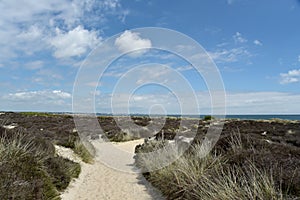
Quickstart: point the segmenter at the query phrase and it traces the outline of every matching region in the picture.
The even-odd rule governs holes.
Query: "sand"
[[[163,199],[156,189],[155,190],[133,166],[134,160],[132,156],[125,156],[121,155],[117,159],[114,155],[113,157],[122,162],[118,162],[114,167],[103,164],[103,154],[110,156],[108,152],[112,150],[106,147],[107,143],[93,142],[97,153],[93,164],[87,164],[79,161],[82,167],[82,170],[79,178],[72,181],[66,191],[60,196],[64,200],[98,200],[111,199],[115,200],[124,199],[133,200],[137,199],[141,200],[152,199]],[[135,146],[143,142],[143,140],[136,140],[127,142],[110,144],[112,146],[130,154],[127,155],[133,155]],[[78,158],[72,154],[71,150],[61,147],[56,147],[59,154],[70,159],[78,162]],[[104,146],[108,150],[104,152],[103,151]],[[117,170],[112,168],[118,168]]]

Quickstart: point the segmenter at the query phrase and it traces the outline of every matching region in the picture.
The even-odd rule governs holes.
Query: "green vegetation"
[[[73,149],[74,151],[75,147],[75,143],[80,140],[79,136],[77,135],[69,135],[67,136],[69,137],[64,140],[58,140],[56,143],[56,144],[64,147]]]
[[[30,135],[26,135],[19,132],[7,131],[1,128],[0,133],[0,199],[46,199],[59,199],[59,192],[66,188],[72,178],[78,177],[80,170],[80,164],[55,156],[53,149],[54,148],[52,144],[40,138],[37,139]]]
[[[57,114],[53,113],[41,112],[21,112],[19,113],[25,116],[29,116],[42,117],[55,117],[60,116],[66,118],[73,118],[73,116],[68,114]]]
[[[61,157],[50,157],[52,158],[48,158],[45,162],[46,167],[47,165],[47,172],[49,175],[52,183],[53,183],[57,190],[61,191],[67,188],[72,178],[78,178],[79,175],[81,170],[80,165],[69,160]]]
[[[86,147],[88,144],[87,143],[85,144],[79,140],[76,140],[74,144],[74,149],[73,149],[76,154],[81,158],[83,162],[88,163],[93,163],[93,155]]]
[[[214,117],[210,115],[205,115],[207,116],[204,116],[203,120],[206,121],[213,120],[214,118]]]
[[[166,145],[167,141],[152,141],[144,144],[136,148],[136,165],[145,172],[144,175],[149,182],[155,187],[158,188],[167,199],[198,199],[209,200],[213,199],[238,200],[258,199],[259,200],[272,199],[276,200],[287,199],[292,199],[300,191],[294,188],[297,187],[297,183],[293,183],[292,178],[289,180],[282,180],[280,174],[276,173],[279,171],[283,173],[281,166],[269,166],[265,168],[258,167],[257,163],[249,157],[246,161],[240,158],[248,150],[256,147],[253,145],[247,146],[243,144],[242,137],[238,134],[232,134],[227,141],[230,146],[226,154],[216,150],[202,159],[201,153],[202,149],[200,144],[196,143],[191,146],[184,154],[171,164],[158,170],[147,172],[149,169],[153,169],[157,166],[161,166],[166,157],[178,156],[178,150],[174,147],[168,149]],[[164,151],[157,151],[155,157],[140,153],[152,152],[162,148]],[[239,161],[233,162],[231,156]]]
[[[39,112],[20,112],[20,114],[30,116],[39,116],[50,117],[55,115],[51,113]]]
[[[133,140],[138,139],[140,139],[140,137],[135,136],[131,134],[130,134],[120,131],[120,132],[113,135],[109,135],[107,136],[110,141],[117,142],[124,142]]]
[[[84,162],[88,163],[92,163],[93,161],[93,153],[90,153],[94,151],[93,147],[87,142],[86,141],[85,146],[81,140],[80,140],[79,136],[69,135],[69,136],[68,140],[57,141],[56,144],[64,147],[72,149],[82,160]],[[87,149],[86,146],[90,146],[90,150]]]

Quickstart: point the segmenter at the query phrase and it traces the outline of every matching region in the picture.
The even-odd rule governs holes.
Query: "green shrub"
[[[75,135],[69,135],[67,139],[65,140],[60,140],[56,142],[56,144],[64,147],[74,149],[75,147],[76,140],[77,141],[79,140],[79,136]]]
[[[203,120],[207,121],[215,119],[214,118],[214,117],[210,115],[205,115],[207,116],[204,116]]]
[[[47,171],[51,178],[52,182],[59,191],[66,189],[73,177],[74,178],[78,178],[79,175],[81,170],[80,165],[81,164],[76,163],[64,158],[60,157],[51,157],[45,161],[45,166],[46,164]]]

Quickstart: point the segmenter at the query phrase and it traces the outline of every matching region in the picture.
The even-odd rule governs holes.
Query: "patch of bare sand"
[[[163,199],[159,193],[148,183],[140,173],[136,173],[136,170],[133,165],[134,161],[133,157],[131,156],[116,157],[112,151],[107,145],[107,143],[93,142],[96,150],[98,151],[96,155],[95,162],[92,164],[88,164],[81,162],[82,170],[79,178],[74,180],[67,189],[60,197],[64,200],[101,200],[110,199],[114,200],[124,199],[133,200],[137,199],[141,200],[152,199]],[[110,146],[116,147],[121,150],[128,152],[133,155],[135,146],[143,142],[143,140],[136,140],[127,142],[110,144]],[[123,170],[117,170],[104,164],[103,163],[103,155],[111,157],[111,160],[117,160],[122,162],[116,164]],[[106,148],[105,152],[102,148]],[[73,158],[70,154],[69,157]]]

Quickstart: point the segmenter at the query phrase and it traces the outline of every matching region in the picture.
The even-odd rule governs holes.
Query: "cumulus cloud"
[[[300,81],[300,69],[293,69],[295,70],[291,70],[286,73],[281,73],[280,76],[280,84],[286,84],[295,83]]]
[[[253,42],[255,45],[262,46],[263,44],[258,40],[254,40]]]
[[[63,58],[67,57],[80,56],[84,54],[90,49],[97,45],[101,39],[97,37],[97,33],[94,31],[90,31],[85,29],[81,26],[77,26],[76,28],[67,32],[64,32],[57,28],[56,35],[54,38],[50,39],[50,43],[54,48],[55,49],[54,56],[57,58]]]
[[[115,40],[115,44],[119,50],[123,53],[125,53],[131,51],[137,50],[145,48],[151,48],[152,44],[150,40],[149,39],[141,38],[139,33],[135,32],[132,32],[128,30],[127,30],[122,34]]]
[[[236,32],[234,36],[233,37],[234,41],[237,43],[246,43],[247,41],[248,40],[241,36],[243,35],[239,32]]]
[[[97,28],[107,22],[108,17],[114,17],[122,21],[130,13],[127,9],[125,13],[119,0],[105,0],[101,1],[91,0],[45,0],[37,2],[34,0],[2,0],[0,6],[0,47],[0,58],[2,61],[6,61],[14,57],[21,56],[31,56],[38,52],[49,52],[49,47],[56,52],[53,54],[59,57],[61,56],[76,55],[86,51],[86,47],[90,45],[83,45],[81,42],[72,53],[68,48],[66,55],[59,51],[61,50],[60,45],[53,41],[53,43],[58,48],[52,48],[53,46],[48,44],[51,39],[55,40],[60,39],[61,35],[57,35],[57,29],[61,30],[60,34],[67,34],[75,29],[80,25],[89,27],[89,30],[93,27]],[[90,30],[89,34],[93,36],[94,32]],[[90,42],[83,41],[89,44]]]

